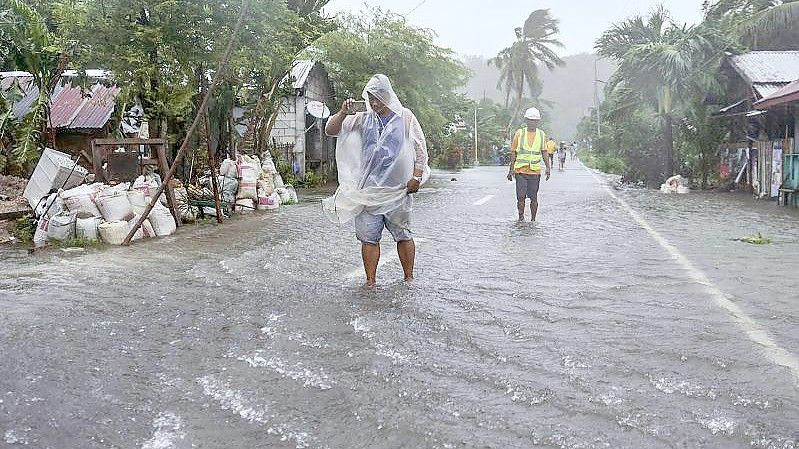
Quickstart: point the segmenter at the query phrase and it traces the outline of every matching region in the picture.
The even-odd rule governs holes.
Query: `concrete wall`
[[[316,64],[311,71],[305,84],[302,89],[297,89],[294,96],[282,99],[280,110],[272,130],[271,139],[278,144],[294,144],[294,158],[299,163],[301,171],[300,175],[304,177],[305,169],[309,167],[313,169],[321,168],[326,171],[331,170],[334,159],[334,140],[324,135],[324,120],[316,120],[307,114],[304,106],[311,101],[320,101],[326,104],[330,105],[333,98],[333,89],[327,73],[321,64]]]

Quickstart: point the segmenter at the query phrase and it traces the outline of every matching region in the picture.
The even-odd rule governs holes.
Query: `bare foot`
[[[362,286],[363,288],[372,289],[376,287],[376,282],[373,280],[367,280],[363,286]]]
[[[404,281],[407,282],[411,282],[415,279],[414,278],[413,276],[408,276],[404,278]]]
[[[524,216],[519,216],[518,219],[519,222],[523,222],[524,220]]]

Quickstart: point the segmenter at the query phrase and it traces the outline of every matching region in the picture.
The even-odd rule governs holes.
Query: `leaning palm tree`
[[[731,30],[734,37],[753,49],[757,49],[765,43],[768,48],[768,43],[776,38],[776,48],[794,47],[799,43],[796,39],[799,34],[799,0],[718,0],[705,6],[706,22],[715,22],[721,24],[720,29]]]
[[[629,89],[638,94],[642,102],[653,107],[661,119],[667,172],[674,172],[675,166],[673,128],[673,114],[681,99],[690,97],[695,86],[696,74],[712,52],[714,47],[702,29],[696,27],[678,26],[672,23],[666,10],[660,6],[645,19],[638,16],[616,25],[604,33],[596,43],[598,54],[615,60],[620,64],[608,84],[608,88],[611,92],[615,89]]]
[[[515,94],[515,107],[518,112],[521,106],[521,101],[526,91],[529,92],[531,98],[537,98],[541,92],[541,85],[538,65],[543,64],[550,70],[563,65],[563,61],[551,47],[563,47],[562,43],[555,37],[559,31],[558,20],[552,17],[548,9],[540,9],[532,12],[525,21],[524,25],[515,29],[516,39],[511,46],[500,51],[496,57],[487,62],[496,66],[501,70],[497,88],[505,92],[505,107],[509,106],[511,93]]]
[[[740,28],[740,33],[742,37],[748,41],[752,42],[753,47],[757,49],[757,43],[759,38],[781,32],[795,33],[799,32],[799,1],[795,0],[789,0],[785,1],[772,1],[770,6],[754,13],[751,18],[743,23]]]

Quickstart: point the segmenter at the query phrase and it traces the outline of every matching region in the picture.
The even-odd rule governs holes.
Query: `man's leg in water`
[[[523,222],[524,218],[525,204],[525,199],[523,199],[517,201],[518,220]],[[532,203],[531,206],[532,208]]]
[[[374,286],[376,282],[376,272],[380,256],[380,247],[379,243],[376,244],[362,243],[362,257],[367,280],[366,282],[366,286]]]
[[[416,248],[414,240],[397,241],[397,250],[404,274],[405,281],[409,281],[413,280],[413,274]]]
[[[536,175],[536,177],[531,180],[531,184],[528,188],[528,191],[531,197],[530,207],[531,211],[531,221],[536,221],[537,214],[538,208],[538,193],[540,182],[540,175]]]

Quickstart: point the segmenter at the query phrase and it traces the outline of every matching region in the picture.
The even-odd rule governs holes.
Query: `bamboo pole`
[[[208,116],[208,109],[206,105],[206,110],[204,111],[205,119],[206,138],[208,153],[208,159],[211,172],[212,185],[213,189],[215,203],[217,222],[221,225],[223,221],[222,218],[220,194],[218,186],[217,176],[215,172],[216,162],[215,153],[212,148],[211,139],[210,120]]]
[[[196,115],[178,152],[166,177],[141,216],[137,222],[131,229],[122,244],[126,246],[130,244],[132,238],[150,213],[158,199],[175,174],[179,163],[190,143],[191,138],[198,127],[204,112],[207,108],[208,101],[222,75],[223,71],[226,67],[235,42],[240,31],[247,8],[249,4],[248,0],[242,0],[241,10],[235,27],[225,50],[223,57],[218,66],[211,84],[203,99]]]

